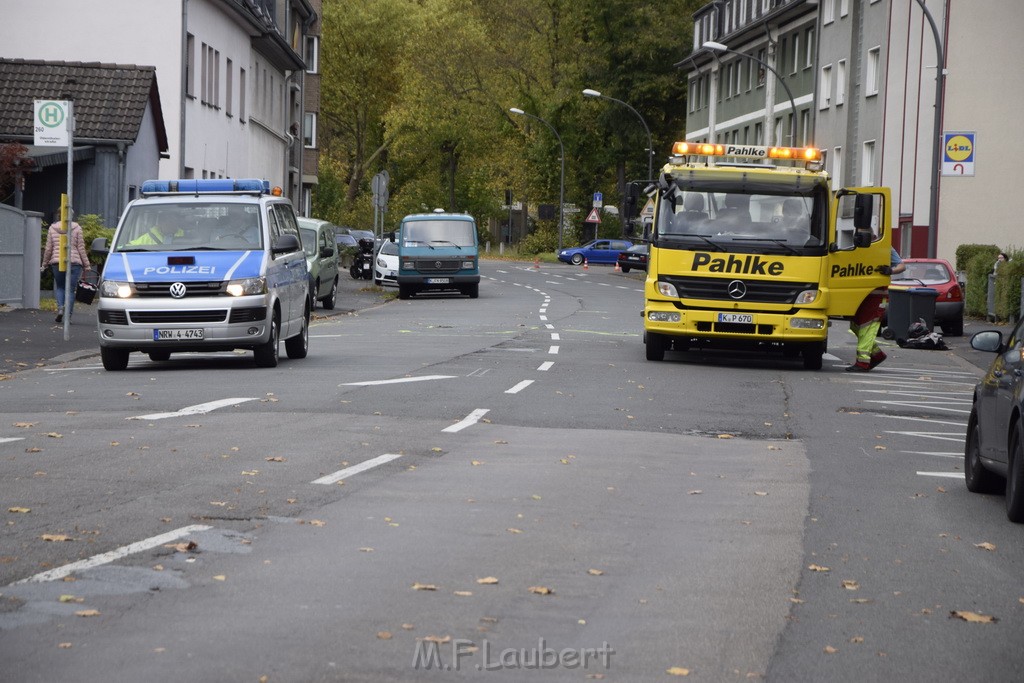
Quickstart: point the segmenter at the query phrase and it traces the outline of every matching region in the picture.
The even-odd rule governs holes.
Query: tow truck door
[[[828,262],[829,316],[852,316],[866,296],[874,289],[888,286],[890,277],[879,272],[879,266],[889,266],[891,262],[891,196],[888,188],[870,187],[845,188],[838,193],[831,210],[831,244]],[[870,242],[865,239],[870,229]],[[858,231],[865,236],[857,238]]]

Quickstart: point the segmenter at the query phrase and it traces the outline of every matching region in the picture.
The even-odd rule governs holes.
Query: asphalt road
[[[310,357],[257,371],[249,354],[189,355],[156,364],[139,355],[124,373],[106,373],[86,346],[21,366],[1,382],[0,452],[4,526],[0,535],[0,680],[25,681],[360,681],[477,678],[646,681],[688,671],[693,680],[1019,680],[1024,674],[1024,653],[1013,645],[1024,631],[1021,528],[1006,522],[1001,497],[967,494],[959,461],[971,387],[981,373],[969,351],[915,352],[891,347],[890,361],[868,375],[845,374],[855,339],[838,324],[820,373],[779,359],[696,352],[647,363],[640,338],[641,282],[608,269],[490,262],[479,299],[425,297],[382,304],[379,293],[359,287],[355,296],[377,297],[356,313],[320,317],[312,324]],[[978,624],[950,615],[980,614]]]

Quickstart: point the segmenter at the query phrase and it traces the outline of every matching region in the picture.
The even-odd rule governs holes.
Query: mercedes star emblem
[[[727,292],[730,297],[734,299],[741,299],[747,294],[747,288],[743,281],[737,280],[732,280],[727,286]]]

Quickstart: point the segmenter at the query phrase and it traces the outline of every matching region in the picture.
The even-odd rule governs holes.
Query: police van
[[[268,181],[256,179],[149,180],[142,185],[139,198],[127,204],[110,245],[104,237],[93,241],[92,251],[107,255],[98,290],[98,332],[103,367],[109,371],[125,370],[132,352],[145,352],[152,361],[164,361],[177,352],[252,350],[258,367],[276,367],[279,359],[279,340],[284,339],[288,358],[297,359],[307,357],[310,302],[306,260],[293,207],[277,187],[272,190]]]

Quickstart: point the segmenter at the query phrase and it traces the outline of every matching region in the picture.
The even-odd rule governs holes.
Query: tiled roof
[[[34,99],[73,100],[76,124],[75,139],[89,139],[119,141],[136,141],[147,105],[153,103],[159,138],[166,140],[156,85],[155,67],[129,65],[14,59],[0,59],[0,139],[33,138]]]

